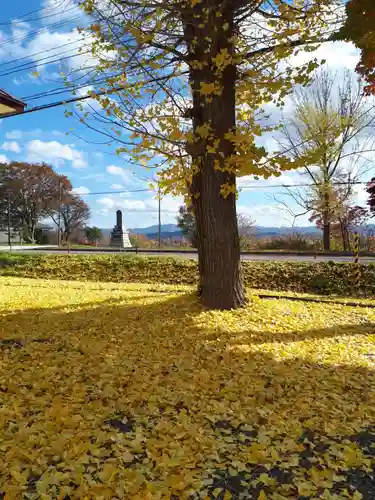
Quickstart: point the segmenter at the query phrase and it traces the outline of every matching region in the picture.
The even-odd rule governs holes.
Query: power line
[[[17,62],[25,60],[29,60],[36,56],[43,54],[43,55],[47,53],[51,52],[64,47],[71,46],[76,43],[81,42],[81,40],[76,40],[75,42],[71,42],[71,41],[61,45],[45,50],[40,51],[20,58],[5,62],[1,64],[0,63],[0,68]],[[82,42],[84,40],[83,36],[82,38]]]
[[[148,192],[156,192],[156,190],[151,188],[142,188],[144,189],[130,190],[106,191],[96,192],[92,192],[79,194],[79,196],[107,195],[111,195],[131,193]],[[311,187],[315,184],[294,184],[284,185],[280,184],[278,185],[271,185],[245,186],[245,188],[264,189],[268,188],[281,187]],[[356,184],[356,185],[367,184],[367,182],[363,181],[356,182],[350,183],[351,185]],[[346,185],[349,183],[339,182],[333,183],[331,184],[335,185]],[[150,178],[150,183],[152,180]]]
[[[25,111],[5,114],[0,116],[0,119],[10,118],[9,117],[27,114],[65,105],[75,102],[83,101],[92,98],[91,94],[90,95],[82,96],[64,100],[35,107]],[[239,189],[268,189],[278,187],[288,188],[303,187],[313,187],[317,184],[272,184],[274,185],[252,186],[239,186]],[[122,90],[122,87],[116,87],[116,88],[99,92],[95,92],[95,96],[99,96],[114,93],[117,91]],[[361,185],[369,183],[365,181],[356,181],[354,182],[350,182],[351,185]],[[348,185],[348,182],[333,182],[332,185]],[[106,193],[90,193],[93,194],[113,194],[113,192],[108,192]],[[278,156],[277,154],[266,161],[269,161]],[[278,154],[283,154],[289,151],[282,151]],[[297,146],[300,146],[302,143]]]
[[[145,189],[131,190],[109,191],[97,192],[82,193],[76,193],[80,196],[103,195],[120,194],[134,193],[147,192],[153,192],[155,191],[149,188],[143,188]]]
[[[92,95],[87,95],[85,96],[77,97],[59,101],[43,105],[37,106],[33,108],[20,112],[14,112],[0,115],[1,120],[15,116],[27,114],[44,110],[49,109],[60,106],[69,104],[75,102],[82,101],[88,99],[92,99]],[[118,87],[113,89],[100,92],[95,92],[95,96],[99,96],[113,93],[117,91],[122,89],[122,87]]]
[[[85,42],[85,37],[82,36],[81,39],[72,41],[46,50],[37,52],[17,59],[0,64],[0,67],[11,65],[13,65],[18,62],[31,59],[31,62],[26,62],[20,65],[12,67],[0,74],[0,76],[6,76],[21,71],[26,71],[35,67],[56,63],[62,60],[67,60],[70,58],[77,57],[83,54],[83,52],[62,58],[59,57],[61,55],[77,49],[72,48],[72,45],[78,43],[82,43],[80,48],[88,48],[90,45],[81,42]],[[20,35],[8,39],[0,43],[0,48],[13,43],[22,42],[42,33],[51,28],[56,29],[71,23],[81,18],[81,16],[76,16],[68,19],[59,21]],[[54,51],[69,45],[70,46],[69,50],[38,59],[32,61],[32,57]],[[55,60],[48,60],[50,57],[57,57]]]
[[[314,184],[302,183],[300,184],[281,184],[263,185],[243,186],[239,186],[239,189],[267,189],[281,187],[285,188],[308,187],[313,187],[318,185],[322,185],[323,183]],[[332,185],[341,186],[354,185],[358,185],[367,184],[367,181],[357,181],[353,182],[351,181],[349,182],[333,182],[329,184]]]
[[[52,6],[42,9],[36,9],[28,12],[19,16],[16,17],[20,19],[21,19],[26,16],[34,14],[43,10],[47,10],[48,11],[52,9],[60,7],[64,2],[66,0],[61,0],[60,2],[56,2],[56,7]],[[6,25],[9,24],[9,21],[5,21],[7,22],[0,22],[0,26]]]
[[[58,57],[54,59],[49,60],[50,57],[58,56],[71,51],[75,49],[69,49],[68,51],[64,51],[61,53],[46,57],[34,62],[26,63],[18,67],[14,68],[9,71],[4,73],[0,73],[0,77],[8,76],[8,75],[35,68],[46,65],[51,64],[57,63],[65,60],[69,60],[80,56],[85,55],[90,53],[90,51],[81,52],[75,53],[72,55],[64,57]]]
[[[66,20],[60,21],[50,24],[38,29],[33,30],[24,34],[21,34],[15,37],[10,38],[0,43],[0,49],[7,45],[12,44],[15,42],[24,41],[31,38],[35,35],[42,33],[51,28],[59,28],[66,25],[71,23],[81,18],[81,16],[76,16]]]
[[[11,118],[9,117],[27,114],[53,108],[56,107],[69,104],[75,102],[83,101],[92,98],[91,94],[85,96],[77,97],[65,100],[38,106],[22,112],[8,113],[9,114],[0,115],[0,119]],[[305,187],[313,187],[317,184],[305,184],[281,184],[265,185],[243,186],[239,186],[239,189],[268,189],[278,187],[288,188]],[[99,96],[113,93],[117,91],[122,90],[122,87],[118,87],[113,89],[100,92],[95,92],[95,96]],[[349,183],[352,185],[363,185],[369,183],[366,181],[357,181]],[[348,182],[333,182],[332,185],[343,185],[345,186],[349,184]],[[112,192],[102,193],[89,193],[92,194],[114,194],[113,190]]]
[[[5,26],[10,25],[27,23],[35,21],[39,21],[44,19],[61,15],[61,12],[57,12],[57,13],[45,15],[27,19],[25,19],[17,21],[11,21],[0,23],[0,26]],[[64,14],[73,10],[77,10],[77,6],[74,6],[70,8],[65,10],[64,9]],[[59,4],[61,5],[65,0],[64,0]],[[40,12],[44,9],[39,9]]]
[[[41,98],[57,95],[63,94],[69,92],[75,92],[86,87],[89,87],[93,85],[99,85],[107,82],[108,77],[104,77],[99,79],[94,79],[81,84],[76,85],[72,84],[68,84],[62,87],[58,87],[53,89],[28,96],[26,96],[19,98],[23,101],[37,100]],[[113,75],[114,78],[121,75],[122,73],[117,74]]]

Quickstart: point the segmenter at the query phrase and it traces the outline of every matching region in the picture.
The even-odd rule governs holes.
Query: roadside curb
[[[346,302],[323,299],[304,297],[291,296],[275,294],[253,294],[261,299],[283,299],[292,301],[296,301],[318,303],[329,304],[346,306],[350,307],[354,307],[367,308],[375,309],[375,304],[362,303],[351,301]]]
[[[106,247],[73,248],[69,250],[78,253],[95,253],[99,252],[129,254],[136,254],[140,253],[145,254],[154,254],[156,255],[160,253],[165,254],[198,254],[197,250],[193,249],[186,250],[176,249],[152,249],[132,248],[122,249]],[[246,251],[240,253],[243,255],[289,256],[324,257],[350,257],[354,258],[355,254],[352,252],[321,252],[317,253],[311,252],[302,252],[282,251],[278,252],[266,251]],[[53,252],[69,252],[68,248],[50,247],[20,247],[12,249],[16,251],[29,250],[38,251],[38,249],[47,249]],[[375,252],[361,252],[360,257],[375,257]]]

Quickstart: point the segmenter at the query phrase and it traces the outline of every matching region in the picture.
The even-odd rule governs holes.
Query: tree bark
[[[328,185],[328,181],[325,181],[324,199],[323,216],[323,243],[324,251],[330,251],[330,236],[331,230],[330,232],[331,227],[330,220],[330,197]]]
[[[221,188],[225,183],[235,187],[235,176],[225,161],[235,155],[235,146],[224,136],[230,131],[235,131],[236,122],[235,113],[235,94],[236,68],[234,64],[229,64],[219,75],[212,66],[212,58],[224,49],[233,55],[233,47],[229,40],[233,33],[233,12],[229,2],[225,5],[221,22],[229,28],[220,33],[216,16],[216,10],[212,8],[212,2],[205,0],[198,5],[199,12],[203,12],[205,7],[209,9],[212,17],[202,29],[196,19],[190,17],[184,20],[184,27],[187,41],[194,39],[198,41],[190,57],[191,61],[206,61],[205,67],[198,69],[190,67],[190,82],[193,98],[193,125],[196,153],[192,152],[192,160],[197,172],[193,177],[191,190],[197,230],[197,246],[199,262],[200,293],[203,303],[211,309],[233,309],[245,305],[245,299],[240,256],[240,249],[236,210],[236,194],[230,194],[225,198],[221,192]],[[201,138],[198,127],[209,124],[213,138],[219,141],[215,151],[207,152],[207,145],[213,145],[209,138]],[[212,95],[207,99],[200,91],[202,82],[220,84],[220,95]],[[223,6],[223,2],[218,1],[218,6]]]
[[[220,176],[215,176],[215,173],[204,165],[205,172],[194,180],[195,187],[200,189],[201,196],[194,203],[197,222],[197,244],[199,263],[200,293],[203,303],[211,308],[220,309],[232,309],[240,307],[245,303],[242,273],[240,259],[240,250],[236,220],[235,197],[232,195],[225,200],[222,196],[219,189],[212,189],[220,184]]]
[[[328,222],[326,223],[324,223],[323,230],[323,245],[324,251],[330,251],[330,223]]]
[[[340,217],[340,225],[342,237],[343,245],[343,250],[345,251],[349,251],[350,249],[349,234],[347,220],[345,219],[341,219]]]

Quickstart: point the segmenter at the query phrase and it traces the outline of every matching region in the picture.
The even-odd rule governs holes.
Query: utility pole
[[[8,196],[8,245],[11,251],[11,212],[10,214],[11,208],[11,198],[9,193]]]
[[[61,245],[61,213],[62,199],[62,195],[61,191],[62,191],[61,181],[59,179],[59,204],[58,223],[58,247],[62,246]]]
[[[161,194],[160,185],[158,181],[158,246],[160,250],[161,244]]]

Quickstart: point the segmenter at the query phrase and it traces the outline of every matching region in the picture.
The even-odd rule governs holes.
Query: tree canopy
[[[61,242],[67,243],[73,231],[79,228],[83,228],[86,223],[89,219],[91,215],[90,209],[86,202],[76,195],[69,192],[55,200],[48,213],[52,219],[59,228],[61,235]]]
[[[95,226],[89,227],[89,226],[85,228],[85,235],[89,242],[93,243],[97,243],[99,241],[103,238],[103,234],[101,229]]]
[[[132,163],[158,169],[161,189],[165,192],[182,193],[192,202],[197,224],[197,245],[199,257],[200,287],[203,300],[208,306],[226,309],[241,306],[245,301],[240,262],[240,250],[236,211],[236,176],[251,174],[268,177],[299,165],[283,154],[271,155],[258,143],[259,136],[276,128],[265,121],[263,110],[265,103],[282,104],[283,99],[294,85],[308,83],[310,73],[322,62],[315,59],[299,64],[289,59],[300,52],[313,50],[323,41],[329,40],[341,20],[340,1],[322,0],[265,2],[256,0],[176,0],[169,2],[155,2],[151,0],[82,0],[83,7],[93,20],[89,32],[95,39],[91,50],[100,62],[92,72],[93,82],[100,81],[99,89],[109,91],[106,96],[91,91],[92,97],[98,101],[102,110],[83,108],[78,118],[90,128],[104,135],[108,143],[118,143],[117,152]]]
[[[363,87],[349,71],[339,75],[325,69],[318,72],[309,86],[296,90],[293,96],[293,109],[285,119],[285,123],[281,130],[282,138],[279,146],[289,150],[292,157],[300,162],[305,182],[308,186],[298,189],[287,189],[288,194],[303,211],[298,215],[312,214],[311,220],[319,221],[323,232],[323,244],[326,251],[330,251],[330,235],[331,223],[349,212],[348,202],[351,198],[355,185],[371,164],[371,155],[375,150],[374,130],[375,120],[374,103],[363,95]]]
[[[196,223],[194,215],[191,206],[184,205],[179,207],[179,213],[177,217],[177,225],[181,230],[183,235],[190,241],[191,244],[195,249],[196,245],[196,237],[197,239],[196,230]]]
[[[71,181],[65,176],[57,174],[49,164],[32,164],[24,162],[12,162],[8,164],[0,164],[0,229],[5,230],[9,228],[20,234],[21,239],[31,242],[35,242],[35,233],[38,222],[49,217],[60,227],[62,235],[67,239],[72,230],[87,220],[91,214],[85,202],[78,196],[73,194]]]
[[[36,226],[39,221],[48,215],[52,206],[58,201],[60,193],[65,193],[71,191],[72,185],[66,176],[59,175],[54,171],[52,167],[46,164],[31,164],[24,162],[12,162],[1,165],[0,200],[0,210],[2,215],[0,222],[3,230],[8,224],[8,212],[10,208],[10,218],[12,229],[18,231],[26,241],[34,242]]]

